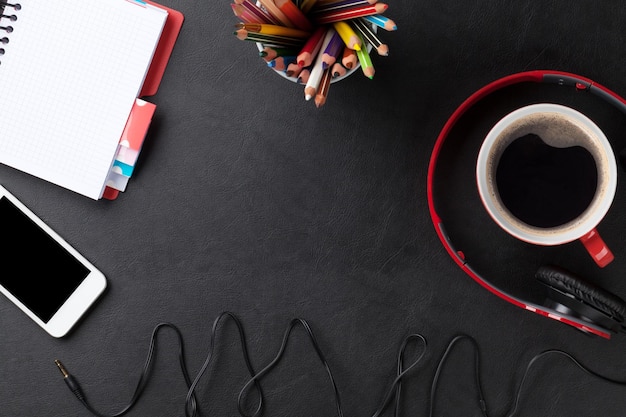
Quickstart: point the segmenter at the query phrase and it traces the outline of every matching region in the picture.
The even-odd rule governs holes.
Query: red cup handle
[[[614,260],[614,256],[611,251],[602,239],[595,228],[580,238],[580,240],[594,260],[601,268],[604,267]]]

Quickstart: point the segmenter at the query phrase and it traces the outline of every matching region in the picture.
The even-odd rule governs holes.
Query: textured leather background
[[[461,332],[472,335],[481,344],[483,386],[490,415],[505,415],[528,360],[549,348],[565,349],[595,371],[626,381],[626,336],[617,336],[609,341],[587,336],[559,323],[512,306],[479,286],[461,271],[445,253],[432,226],[426,202],[426,176],[430,152],[440,130],[454,109],[476,89],[507,74],[532,69],[552,69],[578,73],[626,96],[626,7],[618,0],[389,1],[387,15],[398,23],[399,31],[379,34],[390,46],[390,57],[373,57],[377,73],[372,81],[358,74],[331,87],[327,104],[320,110],[303,98],[303,88],[273,74],[257,56],[255,46],[232,36],[235,19],[227,1],[163,0],[163,4],[184,12],[186,20],[155,102],[158,110],[129,189],[114,202],[90,200],[1,165],[0,181],[103,271],[111,288],[71,335],[57,341],[47,335],[5,299],[0,299],[0,416],[82,416],[89,415],[67,389],[52,361],[58,357],[81,382],[90,401],[103,412],[117,412],[130,399],[146,354],[151,330],[164,320],[182,328],[190,371],[197,372],[207,354],[212,321],[225,309],[237,314],[244,324],[254,366],[259,369],[274,357],[287,324],[294,316],[309,320],[336,379],[346,416],[368,416],[374,413],[395,375],[395,358],[402,339],[410,333],[422,333],[429,341],[424,361],[411,373],[403,389],[401,416],[427,416],[430,385],[438,359],[450,339]],[[577,242],[555,250],[530,248],[506,237],[492,225],[477,202],[472,177],[474,153],[485,130],[510,109],[531,101],[554,100],[567,103],[589,115],[603,128],[618,152],[625,147],[626,116],[596,98],[545,86],[523,86],[507,89],[481,103],[460,123],[442,157],[441,213],[454,241],[472,257],[472,265],[505,289],[540,302],[543,291],[532,275],[541,262],[559,263],[626,299],[625,200],[621,176],[616,201],[599,229],[616,254],[616,262],[600,271]],[[521,398],[518,416],[624,416],[626,390],[596,381],[557,356],[538,363]],[[279,367],[262,382],[266,398],[266,416],[336,416],[326,375],[302,329],[296,329]],[[236,398],[247,379],[234,326],[230,322],[219,331],[214,361],[196,391],[203,415],[236,416]],[[165,331],[159,341],[153,378],[131,416],[182,416],[186,390],[178,366],[174,334]],[[443,371],[435,416],[478,416],[471,349],[463,343]]]

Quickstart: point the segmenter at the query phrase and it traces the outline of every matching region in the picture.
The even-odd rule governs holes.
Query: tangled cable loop
[[[192,382],[185,361],[183,338],[179,329],[171,323],[160,323],[153,330],[146,359],[133,395],[128,405],[116,413],[110,414],[101,413],[89,403],[76,380],[67,371],[60,361],[55,361],[61,371],[70,390],[89,412],[98,417],[120,417],[130,411],[140,398],[151,376],[158,335],[164,329],[168,328],[175,331],[179,347],[178,355],[181,370],[188,389],[185,401],[185,417],[194,417],[198,416],[198,405],[196,397],[196,387],[213,360],[217,332],[221,323],[228,319],[232,320],[237,326],[244,361],[250,377],[241,389],[237,401],[237,407],[241,417],[259,417],[263,414],[264,399],[260,381],[276,367],[284,355],[288,341],[295,327],[300,326],[304,329],[318,357],[326,372],[333,392],[336,411],[336,417],[344,417],[341,402],[340,393],[328,363],[307,320],[296,318],[291,320],[284,333],[280,347],[274,358],[260,372],[255,372],[250,360],[244,329],[240,321],[233,313],[223,312],[214,321],[211,333],[209,349],[205,360]],[[394,416],[398,417],[400,413],[400,401],[402,381],[422,360],[426,354],[427,340],[420,334],[410,334],[403,341],[398,352],[396,375],[386,393],[380,406],[371,417],[379,417],[395,399]],[[429,417],[433,417],[437,390],[443,368],[454,347],[465,341],[471,344],[474,354],[474,373],[476,388],[478,392],[478,405],[484,417],[489,417],[480,377],[480,349],[476,340],[470,336],[462,334],[452,338],[438,362],[431,386],[430,395]],[[537,354],[529,361],[516,391],[512,405],[506,416],[513,417],[517,411],[523,390],[531,370],[539,360],[551,355],[563,356],[585,373],[599,380],[622,387],[626,387],[626,382],[609,378],[591,370],[583,365],[570,354],[562,350],[550,349]],[[406,351],[411,342],[415,343],[419,353],[409,366],[405,366]],[[254,388],[257,396],[256,408],[251,413],[245,410],[244,403]]]

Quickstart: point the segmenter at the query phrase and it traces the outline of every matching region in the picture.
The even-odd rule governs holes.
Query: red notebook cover
[[[157,46],[143,85],[139,95],[141,97],[154,95],[157,91],[162,79],[170,57],[184,21],[184,17],[182,13],[167,7],[160,5],[148,0],[145,0],[145,2],[162,9],[166,10],[168,14],[159,42]],[[124,139],[136,142],[142,142],[150,125],[151,118],[132,117],[136,109],[134,106],[122,136],[121,140]],[[110,200],[115,200],[118,196],[120,191],[106,185],[102,198]],[[138,125],[138,121],[141,121],[141,125]]]
[[[152,62],[147,74],[139,97],[150,96],[156,94],[175,44],[183,24],[184,18],[182,13],[167,7],[160,5],[148,0],[144,0],[148,3],[156,7],[166,10],[168,13],[168,17],[164,26],[161,37],[154,54]]]

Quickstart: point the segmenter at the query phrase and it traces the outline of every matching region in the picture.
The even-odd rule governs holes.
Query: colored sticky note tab
[[[124,192],[128,184],[129,177],[123,175],[119,173],[111,171],[108,177],[106,182],[106,186],[119,191]]]
[[[139,155],[139,151],[134,149],[128,148],[120,145],[117,153],[116,160],[129,165],[134,166],[136,163]]]
[[[126,177],[130,177],[132,175],[133,169],[135,167],[132,166],[116,160],[115,162],[114,160],[113,166],[111,172],[117,173],[122,175]]]
[[[142,146],[156,108],[156,105],[137,98],[132,108],[126,125],[120,140],[120,145],[132,149],[139,151]]]

